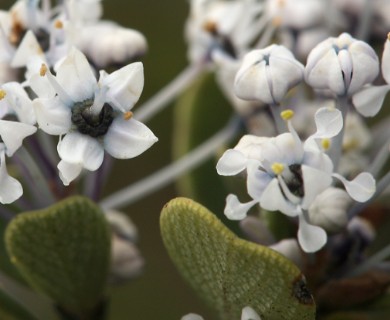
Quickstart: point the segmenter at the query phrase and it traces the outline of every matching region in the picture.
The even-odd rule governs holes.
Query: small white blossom
[[[379,72],[379,63],[378,58],[375,52],[367,43],[353,38],[348,33],[343,33],[337,38],[329,38],[316,46],[311,52],[308,57],[305,72],[305,79],[307,83],[315,89],[328,90],[336,96],[348,96],[352,95],[361,89],[364,85],[372,82],[377,76]]]
[[[265,6],[266,6],[265,13],[266,15],[279,23],[281,27],[284,27],[296,29],[306,29],[318,24],[324,20],[324,12],[326,9],[326,2],[322,0],[267,0]]]
[[[191,5],[190,14],[186,24],[186,37],[189,44],[189,59],[193,62],[198,62],[207,59],[212,59],[213,51],[220,51],[232,57],[239,57],[249,51],[249,47],[256,38],[263,27],[259,20],[259,16],[262,11],[262,4],[256,0],[231,1],[215,0],[208,1],[200,0],[191,0]]]
[[[274,138],[268,138],[249,136],[239,142],[236,148],[227,150],[216,165],[218,173],[224,175],[234,175],[247,169],[247,191],[253,200],[242,204],[235,195],[231,194],[226,199],[225,215],[231,220],[241,220],[246,217],[248,211],[253,205],[258,204],[263,208],[270,211],[279,211],[291,217],[299,216],[298,240],[303,250],[307,252],[313,252],[319,250],[326,242],[327,237],[325,232],[321,227],[310,224],[306,212],[318,195],[331,186],[332,178],[336,178],[343,183],[349,195],[356,201],[365,202],[375,193],[375,181],[369,173],[360,173],[353,181],[348,181],[340,175],[333,172],[333,163],[321,148],[328,148],[329,138],[336,136],[343,127],[341,112],[336,109],[322,108],[315,113],[316,133],[309,137],[303,145],[291,124],[292,110],[286,110],[282,115],[288,122],[290,132],[282,134]],[[322,140],[322,145],[317,144]]]
[[[41,129],[50,134],[62,136],[57,148],[61,161],[58,166],[62,180],[66,186],[78,176],[83,168],[92,171],[97,170],[103,162],[104,150],[117,159],[127,159],[140,155],[158,140],[151,131],[143,124],[132,117],[131,109],[138,100],[143,88],[143,67],[141,63],[134,63],[126,66],[110,74],[101,71],[98,83],[84,55],[76,49],[72,49],[66,58],[59,66],[56,76],[52,75],[44,64],[40,70],[41,76],[47,77],[57,95],[51,97],[45,96],[34,100],[34,106],[37,116],[37,121]]]
[[[124,28],[114,23],[106,21],[104,21],[91,25],[85,26],[79,30],[75,36],[75,42],[77,47],[99,68],[114,65],[121,65],[133,60],[145,54],[147,50],[147,43],[145,37],[139,32],[135,30],[127,28]]]
[[[348,219],[347,214],[347,210],[351,204],[351,199],[348,194],[348,193],[343,190],[338,188],[330,187],[325,190],[320,194],[316,197],[314,201],[309,208],[308,212],[309,212],[310,221],[314,224],[323,228],[329,232],[338,232],[347,225]]]
[[[237,96],[242,99],[249,100],[258,100],[268,104],[279,104],[288,91],[302,81],[304,68],[302,64],[296,60],[291,52],[283,46],[276,45],[272,45],[264,49],[253,50],[244,57],[241,67],[237,73],[234,85],[234,89]]]

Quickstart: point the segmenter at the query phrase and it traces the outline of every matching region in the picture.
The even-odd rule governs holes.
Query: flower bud
[[[329,90],[337,96],[352,95],[361,89],[364,85],[372,82],[377,76],[379,72],[379,60],[374,50],[365,42],[354,39],[348,33],[343,33],[337,38],[329,38],[316,46],[311,52],[308,57],[305,72],[305,81],[315,89],[325,90]]]
[[[258,100],[270,104],[278,104],[284,97],[288,91],[302,81],[304,68],[302,64],[296,60],[291,52],[283,46],[276,45],[272,45],[264,49],[258,50],[254,50],[245,55],[241,67],[236,75],[234,87],[235,93],[239,98],[246,100]]]
[[[348,221],[347,214],[347,209],[351,203],[351,199],[348,195],[344,190],[338,188],[330,187],[316,197],[314,201],[308,210],[311,224],[319,226],[330,232],[337,232],[341,229],[345,227]]]

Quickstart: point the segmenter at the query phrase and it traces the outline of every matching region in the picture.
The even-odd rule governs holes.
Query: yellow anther
[[[325,138],[321,140],[321,144],[323,149],[326,150],[328,150],[330,148],[331,142],[329,138]]]
[[[285,0],[279,0],[277,4],[281,7],[284,7],[286,5]]]
[[[390,42],[390,31],[387,35],[387,38]]]
[[[1,100],[6,96],[6,92],[2,89],[0,89],[0,100]]]
[[[294,115],[294,111],[291,110],[291,109],[287,109],[283,111],[280,114],[283,120],[284,119],[286,121],[291,120]]]
[[[277,175],[281,174],[284,170],[284,165],[280,163],[276,163],[276,162],[272,164],[271,168],[273,172]]]
[[[63,28],[63,24],[61,20],[56,20],[54,24],[54,27],[58,29],[62,29]]]
[[[123,117],[125,120],[129,120],[133,117],[133,113],[131,111],[127,111],[129,112],[124,113]]]
[[[213,21],[206,21],[203,26],[203,29],[208,32],[213,34],[216,33],[217,33],[217,24]]]
[[[47,66],[43,63],[42,64],[40,70],[40,76],[42,76],[42,77],[46,75],[46,73],[48,70]]]

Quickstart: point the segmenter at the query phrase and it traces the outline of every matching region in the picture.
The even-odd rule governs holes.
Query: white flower
[[[59,67],[55,78],[43,64],[40,75],[47,77],[56,93],[56,96],[38,98],[33,102],[36,113],[38,125],[41,129],[50,134],[62,136],[57,148],[61,161],[58,166],[61,178],[66,186],[78,176],[83,168],[92,171],[97,170],[102,163],[105,149],[111,156],[120,159],[127,159],[140,155],[158,140],[151,131],[143,124],[134,119],[130,111],[139,98],[143,87],[143,67],[141,63],[134,63],[126,66],[109,75],[101,71],[98,83],[84,55],[74,47]]]
[[[263,26],[260,20],[259,16],[262,11],[262,4],[255,0],[232,1],[214,0],[209,1],[199,0],[191,0],[191,5],[190,14],[186,24],[186,37],[189,44],[189,59],[194,62],[212,58],[213,52],[219,50],[232,57],[238,57],[247,52],[249,47],[257,37]]]
[[[281,27],[286,27],[296,29],[304,29],[312,27],[314,25],[318,24],[324,20],[324,12],[326,9],[326,2],[322,0],[266,0],[266,14],[279,23]]]
[[[272,45],[264,49],[253,50],[244,57],[241,67],[237,73],[234,85],[234,89],[237,96],[242,99],[249,100],[258,100],[268,104],[278,104],[284,97],[289,90],[303,80],[303,74],[304,68],[302,64],[296,60],[291,52],[285,47],[276,45]]]
[[[360,90],[364,85],[372,82],[377,76],[379,72],[379,65],[378,58],[374,50],[365,42],[354,39],[348,33],[343,33],[337,38],[329,38],[316,46],[309,54],[305,70],[305,79],[307,83],[315,89],[329,90],[337,96],[349,96]]]
[[[32,103],[23,89],[20,84],[16,83],[7,83],[1,86],[0,91],[0,178],[0,203],[6,204],[11,203],[18,199],[24,193],[21,184],[14,178],[8,175],[5,160],[5,156],[11,157],[21,146],[24,139],[29,136],[35,133],[37,129],[33,124],[35,124],[35,118],[32,107]]]
[[[147,43],[145,37],[139,32],[132,29],[124,28],[114,23],[106,21],[103,21],[95,24],[84,26],[75,35],[75,42],[77,47],[98,67],[104,67],[112,65],[122,65],[143,55],[147,50]]]
[[[309,137],[303,145],[291,124],[292,110],[287,110],[282,113],[282,117],[287,120],[290,132],[282,134],[274,138],[264,138],[248,137],[244,140],[240,141],[240,145],[235,149],[227,150],[217,164],[218,173],[224,175],[233,175],[247,169],[247,191],[253,200],[242,204],[235,195],[230,194],[226,200],[225,215],[231,220],[241,220],[246,217],[248,210],[257,203],[263,208],[270,211],[279,211],[291,217],[299,216],[298,240],[303,250],[307,252],[318,251],[326,242],[326,233],[322,228],[310,224],[306,213],[316,197],[332,185],[332,177],[339,179],[344,185],[348,193],[354,200],[362,202],[367,201],[375,191],[375,181],[369,173],[361,173],[353,181],[348,181],[340,175],[333,172],[333,164],[331,160],[321,149],[329,147],[329,138],[336,136],[342,128],[342,119],[341,112],[335,109],[321,108],[315,113],[315,120],[317,129],[316,133]],[[318,140],[322,140],[322,147],[318,145]]]

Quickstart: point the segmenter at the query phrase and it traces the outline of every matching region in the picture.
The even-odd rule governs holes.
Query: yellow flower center
[[[276,174],[274,175],[280,175],[284,170],[284,165],[280,163],[275,162],[275,164],[274,162],[271,167],[272,171]]]
[[[0,100],[4,99],[5,95],[6,97],[6,92],[2,89],[0,89]]]
[[[283,111],[280,113],[280,117],[281,116],[283,120],[287,121],[291,119],[294,115],[294,111],[290,109],[287,109]]]
[[[328,150],[330,148],[331,142],[329,138],[325,138],[323,139],[322,139],[321,143],[322,147],[324,150]]]
[[[43,76],[41,77],[45,76],[48,69],[47,67],[43,62],[40,69],[40,76]]]

